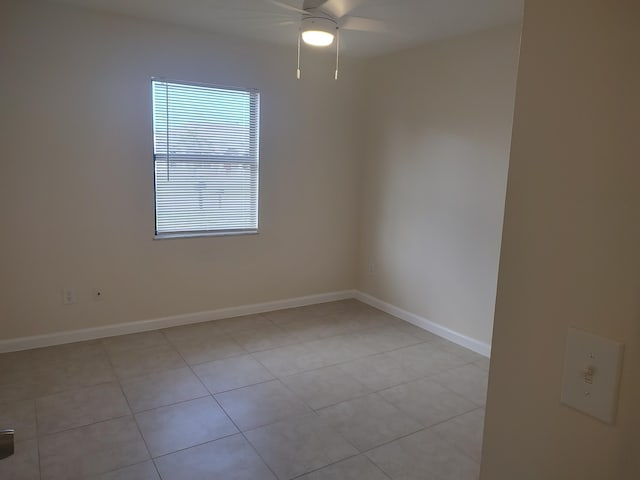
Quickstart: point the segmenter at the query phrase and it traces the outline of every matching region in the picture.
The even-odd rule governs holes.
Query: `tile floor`
[[[100,340],[0,355],[0,426],[16,429],[16,455],[0,462],[0,478],[16,480],[116,479],[121,480],[282,480],[296,478],[308,480],[350,479],[387,480],[474,480],[478,479],[488,364],[485,358],[354,300],[341,301]]]

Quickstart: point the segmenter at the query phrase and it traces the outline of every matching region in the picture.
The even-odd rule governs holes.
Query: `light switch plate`
[[[624,345],[618,342],[579,330],[570,328],[568,333],[564,364],[564,369],[561,399],[562,403],[610,424],[614,424],[617,407],[618,392]]]

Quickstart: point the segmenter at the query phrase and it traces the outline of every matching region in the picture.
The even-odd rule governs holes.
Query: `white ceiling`
[[[371,18],[384,21],[388,32],[380,33],[341,30],[341,40],[344,53],[359,56],[373,56],[427,43],[436,40],[516,22],[522,17],[523,0],[330,0],[352,15]],[[299,19],[301,15],[276,6],[268,0],[55,0],[63,3],[189,27],[202,29],[274,43],[295,45],[298,26],[294,23],[277,27],[276,23]],[[293,6],[302,8],[304,0],[281,0]]]

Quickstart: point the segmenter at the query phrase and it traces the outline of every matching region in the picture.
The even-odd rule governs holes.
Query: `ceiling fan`
[[[301,78],[300,59],[300,51],[301,41],[307,44],[318,47],[327,47],[334,43],[334,38],[336,45],[336,68],[334,77],[337,81],[338,75],[339,47],[339,30],[352,30],[374,32],[386,32],[387,28],[382,21],[349,15],[351,11],[365,0],[304,0],[302,9],[279,0],[265,0],[270,3],[297,15],[298,19],[279,23],[278,26],[282,26],[299,23],[297,79]]]

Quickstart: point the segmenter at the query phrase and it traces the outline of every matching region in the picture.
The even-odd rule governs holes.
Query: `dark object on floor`
[[[0,460],[10,456],[14,454],[14,439],[15,431],[11,429],[4,429],[0,431]]]

